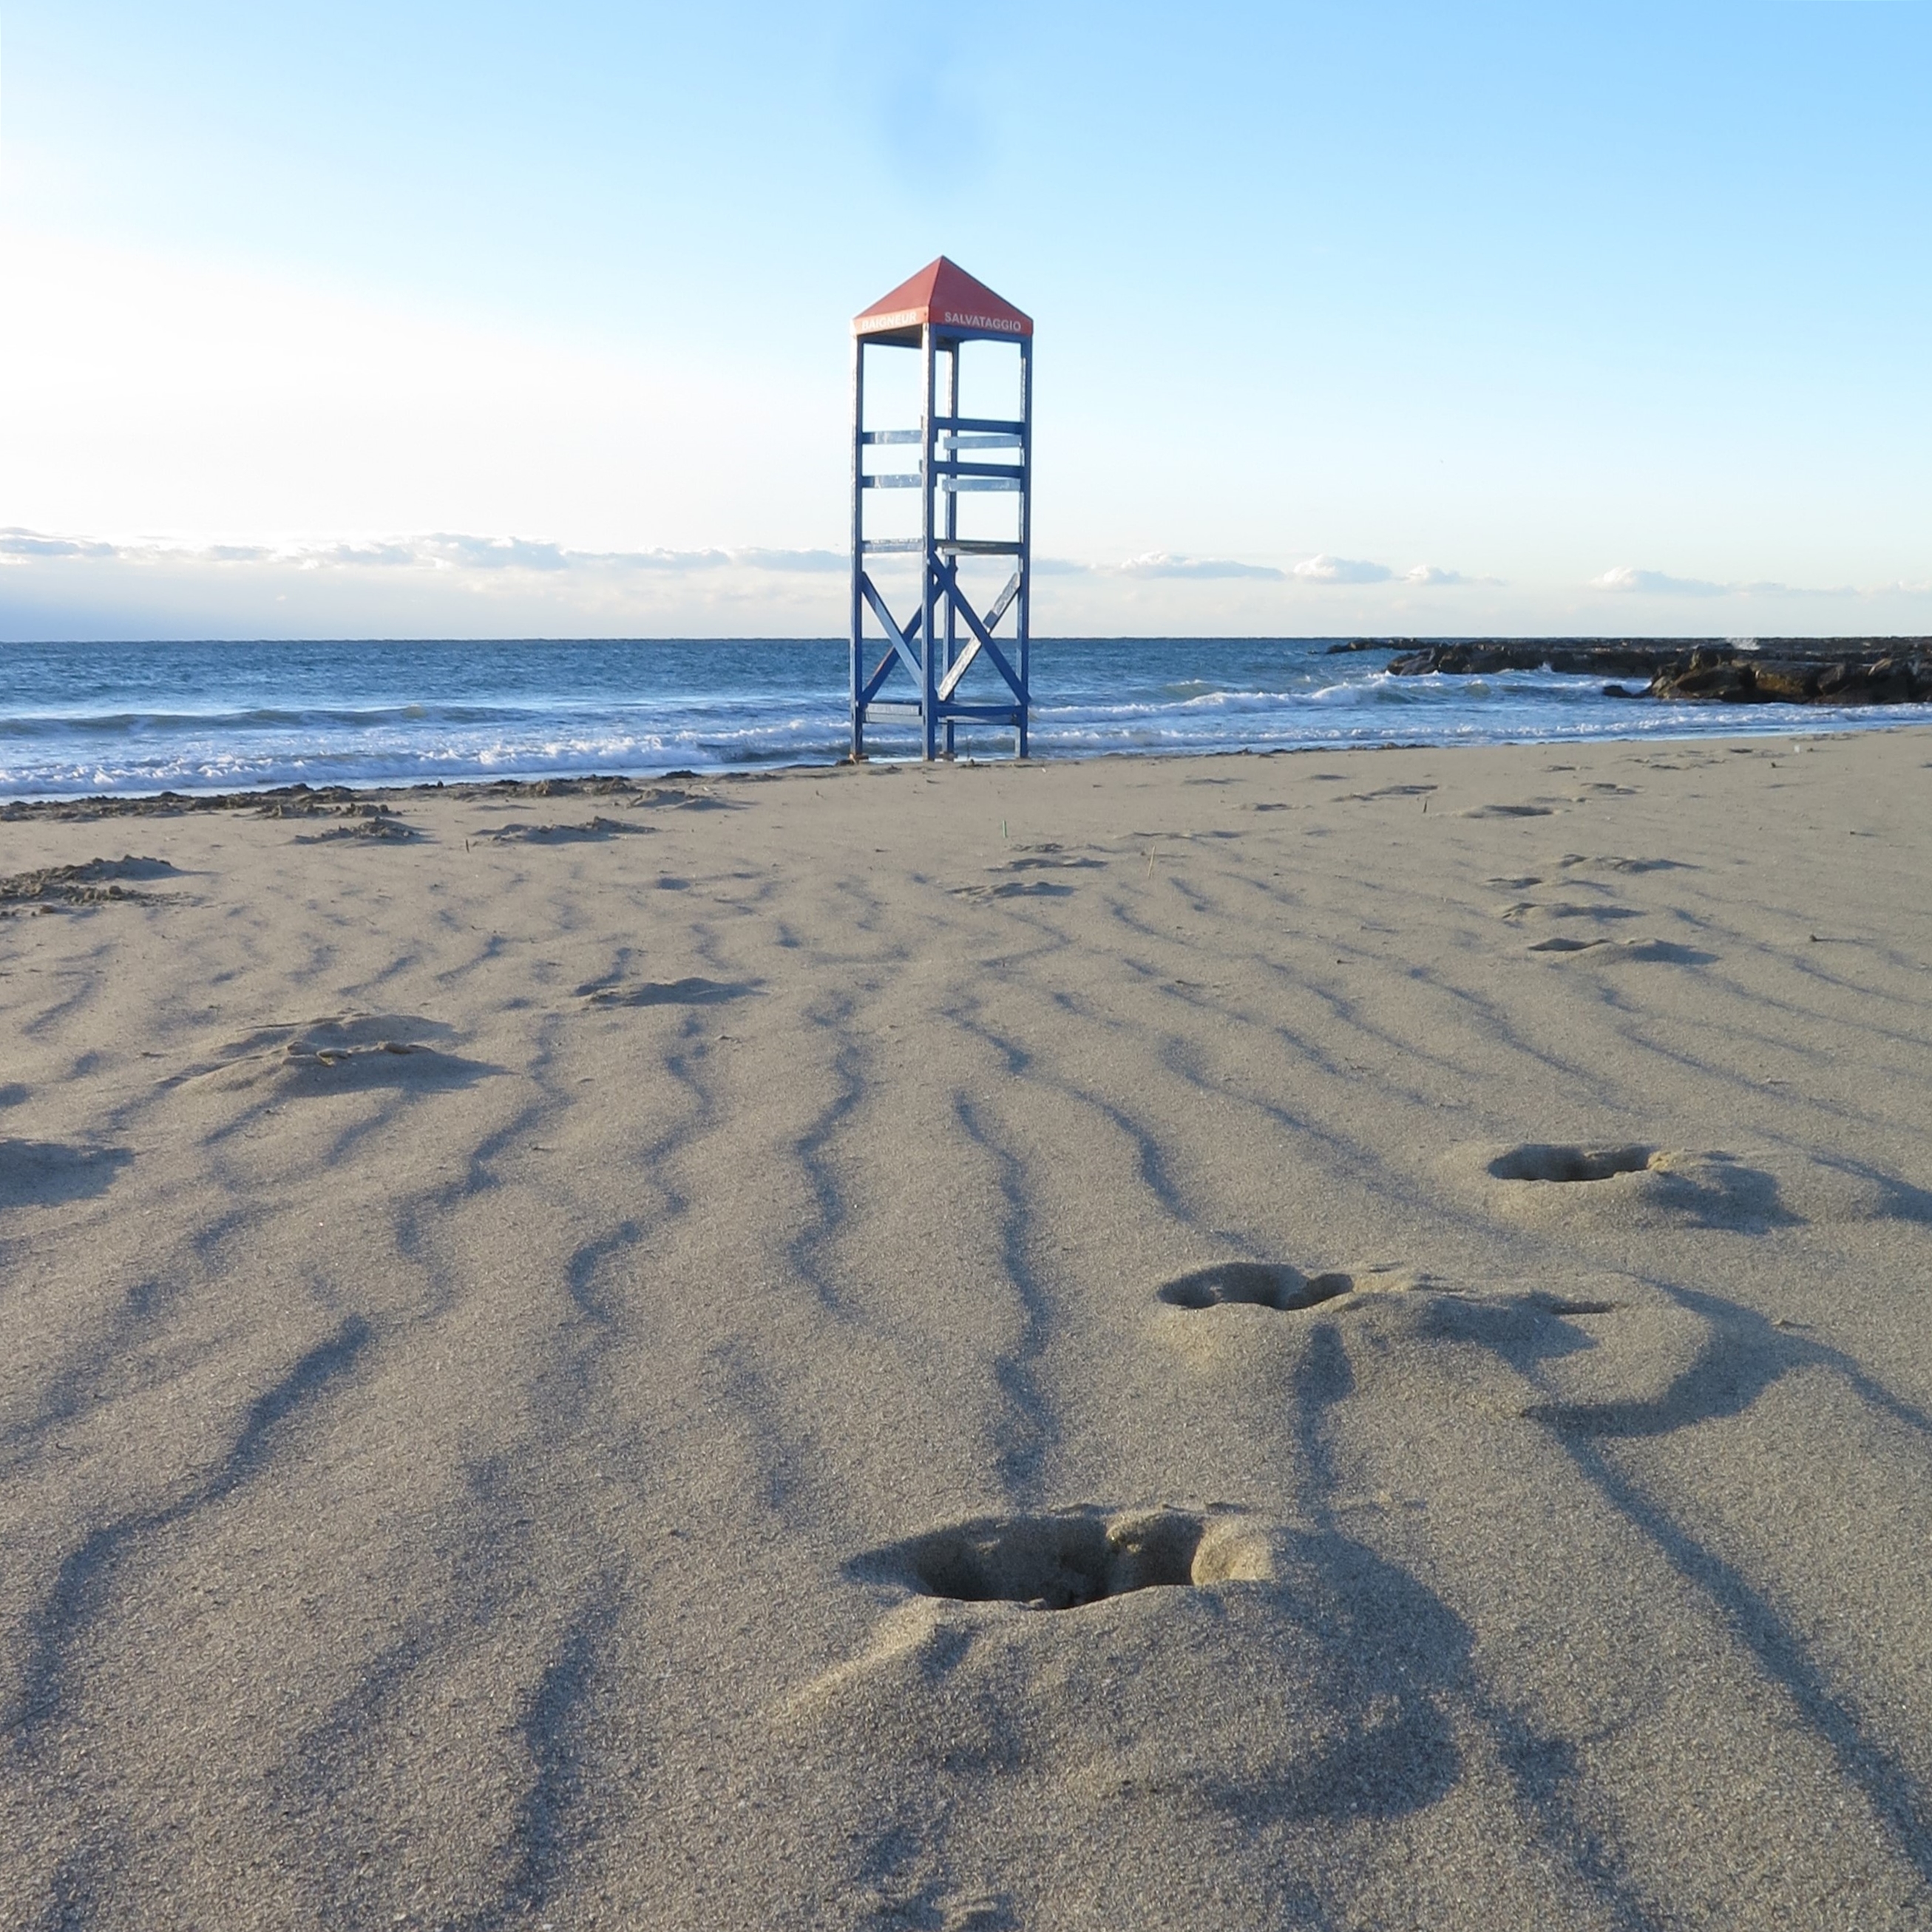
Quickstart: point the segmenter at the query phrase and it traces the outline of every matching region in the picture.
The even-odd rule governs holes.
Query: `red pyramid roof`
[[[1032,320],[943,255],[890,292],[854,319],[854,334],[864,337],[896,336],[914,340],[923,324],[950,332],[1010,338],[1030,337],[1033,331]]]

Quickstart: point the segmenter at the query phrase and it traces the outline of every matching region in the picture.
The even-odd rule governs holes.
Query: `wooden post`
[[[960,359],[962,346],[956,339],[947,344],[948,365],[947,398],[945,414],[950,419],[960,416]],[[952,670],[957,646],[957,618],[954,601],[949,596],[946,602],[944,654],[940,670],[942,679]],[[950,542],[958,536],[958,491],[949,489],[945,493],[944,534]],[[955,720],[949,712],[944,722],[943,754],[950,760],[956,755]],[[956,563],[957,550],[948,550],[948,560]],[[952,432],[952,440],[956,443],[956,432]],[[956,446],[950,453],[956,455]]]
[[[929,763],[935,758],[938,674],[934,599],[938,584],[934,497],[939,479],[935,472],[936,410],[935,406],[936,348],[934,328],[929,321],[920,330],[923,370],[921,431],[920,486],[922,507],[921,632],[920,654],[922,668],[921,706],[922,758]]]
[[[852,414],[851,472],[851,564],[850,606],[850,661],[851,705],[850,755],[856,763],[865,758],[863,693],[865,679],[862,580],[865,564],[863,490],[864,368],[866,344],[862,336],[854,339],[851,381]]]
[[[1022,476],[1018,516],[1019,551],[1015,563],[1019,580],[1016,610],[1017,669],[1019,682],[1016,752],[1022,759],[1028,755],[1030,698],[1030,643],[1031,442],[1033,406],[1032,340],[1030,335],[1020,340],[1022,396],[1021,465]]]

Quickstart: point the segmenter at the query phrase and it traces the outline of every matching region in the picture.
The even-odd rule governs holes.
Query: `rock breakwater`
[[[1473,639],[1425,643],[1413,640],[1361,639],[1330,647],[1335,652],[1389,650],[1388,670],[1394,675],[1482,675],[1510,670],[1534,670],[1646,681],[1639,686],[1618,681],[1605,685],[1605,695],[1714,702],[1866,705],[1932,701],[1932,638],[1823,640]]]

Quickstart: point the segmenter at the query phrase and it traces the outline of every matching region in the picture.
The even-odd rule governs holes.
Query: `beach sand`
[[[0,824],[0,874],[138,860],[19,886],[0,905],[1,1925],[136,1928],[1874,1928],[1932,1924],[1932,734],[799,772],[580,794],[398,795],[399,838],[349,818],[212,814]]]

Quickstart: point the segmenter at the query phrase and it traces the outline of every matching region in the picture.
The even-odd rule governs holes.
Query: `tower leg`
[[[852,365],[851,526],[851,563],[849,622],[850,715],[850,756],[855,763],[864,758],[862,694],[864,677],[862,572],[864,569],[863,452],[865,344],[862,338],[854,338]]]
[[[1024,337],[1019,342],[1022,395],[1021,464],[1022,472],[1018,536],[1020,548],[1017,562],[1020,580],[1016,616],[1017,671],[1020,688],[1016,755],[1023,759],[1029,754],[1030,695],[1030,566],[1031,434],[1033,408],[1032,340]]]
[[[956,340],[947,344],[946,417],[956,420],[961,416],[961,344]],[[956,658],[958,644],[957,615],[952,599],[949,596],[945,603],[945,647],[940,668],[942,676],[950,676]],[[958,535],[958,493],[955,490],[945,492],[944,536],[950,541]],[[950,716],[944,723],[944,755],[950,760],[956,755],[956,723]],[[955,446],[948,454],[957,458],[957,430],[952,432]],[[958,567],[957,552],[949,554],[948,560]]]
[[[921,327],[923,371],[920,477],[922,503],[922,623],[920,649],[922,665],[921,718],[922,758],[928,764],[935,759],[939,645],[936,632],[934,496],[936,352],[933,329],[929,323]]]

